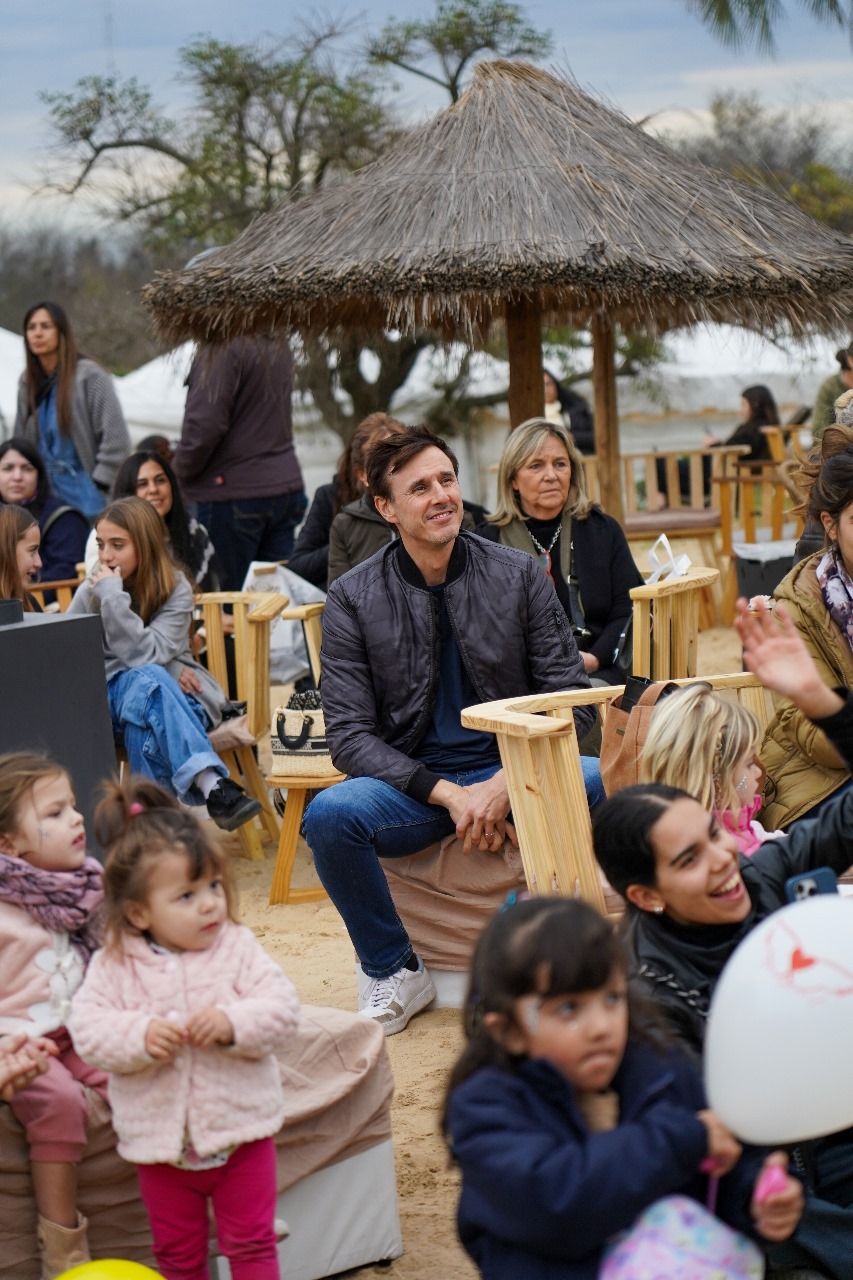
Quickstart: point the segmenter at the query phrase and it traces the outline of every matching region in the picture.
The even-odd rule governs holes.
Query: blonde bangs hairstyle
[[[594,505],[587,495],[582,457],[570,432],[562,425],[541,417],[528,420],[511,431],[503,450],[498,469],[496,508],[494,514],[488,517],[488,522],[503,527],[515,519],[524,521],[525,517],[513,484],[518,471],[536,455],[550,436],[558,440],[565,447],[570,463],[571,475],[565,511],[572,518],[585,519]]]
[[[102,522],[108,521],[126,532],[134,547],[137,558],[137,568],[124,584],[130,595],[133,608],[146,624],[165,604],[175,587],[179,570],[169,551],[166,525],[151,504],[137,497],[126,497],[110,504],[97,518],[95,524],[96,534]]]
[[[735,767],[747,752],[757,753],[760,737],[758,724],[752,713],[738,703],[727,701],[705,685],[690,685],[668,696],[654,712],[640,761],[640,781],[666,784],[686,791],[708,810],[721,812],[741,806],[736,788]]]

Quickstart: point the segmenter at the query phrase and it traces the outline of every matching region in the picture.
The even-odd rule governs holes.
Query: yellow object
[[[162,1280],[160,1274],[139,1263],[114,1259],[105,1259],[85,1263],[63,1273],[59,1280]]]

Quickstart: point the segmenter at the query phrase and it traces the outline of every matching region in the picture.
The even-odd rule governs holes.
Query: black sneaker
[[[260,803],[229,778],[222,778],[209,794],[206,803],[209,817],[224,831],[233,831],[262,812]]]

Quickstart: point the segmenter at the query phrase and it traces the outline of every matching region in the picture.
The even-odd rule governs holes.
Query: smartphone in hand
[[[819,867],[810,871],[798,874],[787,879],[785,883],[785,891],[788,902],[793,903],[802,901],[819,894],[838,894],[837,880],[833,871],[828,867]]]

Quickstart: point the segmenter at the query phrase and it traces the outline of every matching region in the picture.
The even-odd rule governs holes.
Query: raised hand
[[[809,717],[819,719],[837,713],[843,705],[842,699],[824,684],[804,641],[783,604],[779,602],[772,614],[761,600],[754,611],[749,610],[746,599],[737,600],[735,625],[743,643],[743,657],[746,667],[755,674],[767,688],[788,698]]]

